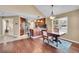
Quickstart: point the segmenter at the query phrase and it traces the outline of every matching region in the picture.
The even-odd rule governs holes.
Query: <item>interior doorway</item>
[[[25,35],[26,34],[25,23],[26,23],[26,19],[22,17],[20,17],[20,36]]]
[[[13,28],[13,19],[11,18],[3,18],[2,21],[3,25],[2,23],[3,26],[2,31],[3,29],[2,33],[3,31],[3,35],[7,35],[5,34],[9,35],[13,35],[13,31],[14,33]]]

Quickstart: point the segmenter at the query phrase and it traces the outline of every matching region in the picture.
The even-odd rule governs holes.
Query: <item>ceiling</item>
[[[44,15],[44,16],[50,16],[53,9],[53,13],[54,15],[58,15],[63,13],[69,12],[74,10],[79,9],[79,6],[78,5],[55,5],[53,7],[49,5],[34,5],[35,6],[35,11],[38,12]],[[29,19],[35,19],[38,18],[38,15],[34,15],[34,13],[33,14],[31,14],[33,11],[29,9],[29,10],[26,11],[27,8],[31,8],[29,6],[27,7],[27,5],[26,6],[19,6],[19,7],[17,5],[18,9],[12,7],[12,8],[11,7],[9,8],[9,6],[6,7],[6,8],[5,7],[2,7],[2,9],[0,9],[0,16],[13,16],[13,15],[20,15],[20,16],[23,16]],[[11,10],[13,10],[13,12],[8,12],[8,11],[6,11],[8,9],[9,11]],[[16,9],[17,12],[14,12],[15,10]],[[43,16],[40,16],[40,18],[43,17]],[[26,12],[26,13],[23,13],[23,12]],[[16,7],[15,5],[14,7]],[[22,10],[20,10],[22,8]],[[1,10],[3,10],[2,12]],[[28,12],[28,14],[26,14]],[[13,8],[13,9],[12,9]],[[20,8],[20,9],[19,8]],[[9,10],[10,9],[10,10]],[[25,10],[24,10],[25,9]],[[30,10],[30,11],[29,11]],[[28,11],[29,11],[29,12]],[[30,14],[29,13],[30,13]]]
[[[24,17],[28,19],[35,19],[39,17],[37,16],[41,16],[39,18],[43,17],[42,16],[42,14],[32,5],[0,5],[0,16],[16,16],[16,15]]]
[[[40,12],[46,16],[50,16],[53,9],[53,14],[56,15],[57,15],[68,12],[79,9],[79,5],[54,5],[53,7],[49,5],[35,5],[35,6]]]

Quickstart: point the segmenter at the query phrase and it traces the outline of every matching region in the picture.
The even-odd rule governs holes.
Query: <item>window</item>
[[[53,20],[53,25],[52,23],[53,27],[52,27],[54,32],[57,32],[62,33],[60,32],[65,33],[69,32],[68,31],[68,17],[61,17],[63,18],[58,18]]]

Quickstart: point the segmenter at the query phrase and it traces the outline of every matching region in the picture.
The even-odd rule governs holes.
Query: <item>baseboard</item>
[[[2,43],[13,42],[14,41],[24,39],[28,37],[25,35],[22,36],[17,36],[11,40],[2,41],[4,40],[0,41],[0,43]],[[13,37],[14,37],[14,36],[13,35]]]
[[[62,39],[72,42],[79,44],[79,42],[69,39],[65,38],[62,38]]]

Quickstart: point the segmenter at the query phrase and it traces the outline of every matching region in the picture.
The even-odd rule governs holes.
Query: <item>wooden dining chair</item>
[[[49,40],[47,30],[42,30],[41,33],[42,33],[43,41],[44,43],[44,40],[47,40],[49,44]]]

